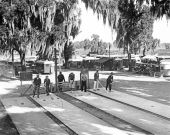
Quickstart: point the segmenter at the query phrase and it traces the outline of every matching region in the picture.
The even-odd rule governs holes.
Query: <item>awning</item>
[[[96,61],[99,63],[104,63],[109,60],[111,59],[109,58],[102,58]]]
[[[82,62],[83,60],[83,58],[74,58],[76,59],[71,59],[68,61],[75,62]]]

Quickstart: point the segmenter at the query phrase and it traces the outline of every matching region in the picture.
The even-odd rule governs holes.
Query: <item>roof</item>
[[[37,56],[28,56],[24,59],[27,61],[36,61],[37,60]]]
[[[87,57],[83,58],[83,60],[98,60],[100,58],[92,57]]]
[[[111,58],[100,58],[100,59],[96,61],[99,63],[104,63],[110,59]]]
[[[37,61],[36,62],[36,63],[40,63],[47,64],[53,64],[54,62],[53,61],[49,61],[45,60],[47,61],[39,60]]]
[[[143,59],[148,59],[157,61],[157,60],[156,56],[152,55],[147,55],[142,58]]]
[[[96,55],[96,57],[101,58],[105,58],[103,57],[107,58],[105,57],[110,58],[108,57],[112,58],[115,58],[120,57],[121,58],[125,55],[109,55],[111,56],[107,55]]]
[[[121,61],[123,59],[119,58],[114,59],[117,61]]]
[[[81,57],[77,58],[69,59],[69,61],[76,62],[80,62],[84,60],[82,59],[84,58]]]

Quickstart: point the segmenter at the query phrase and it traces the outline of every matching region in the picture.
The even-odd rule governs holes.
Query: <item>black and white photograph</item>
[[[0,135],[170,135],[170,0],[0,0]]]

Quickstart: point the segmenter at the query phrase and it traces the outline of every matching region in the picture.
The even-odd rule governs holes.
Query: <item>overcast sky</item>
[[[79,41],[83,40],[87,38],[90,39],[91,35],[94,34],[98,34],[102,40],[106,42],[111,42],[112,44],[116,37],[116,34],[111,32],[111,30],[108,24],[104,25],[102,19],[98,20],[97,17],[97,15],[93,13],[94,12],[90,9],[86,10],[84,3],[80,2],[79,4],[81,8],[82,12],[81,19],[82,17],[82,22],[80,30],[81,32],[75,39],[74,41]],[[164,18],[161,20],[155,21],[154,26],[153,37],[157,38],[161,40],[161,42],[169,42],[170,44],[170,21],[167,21],[166,18]]]

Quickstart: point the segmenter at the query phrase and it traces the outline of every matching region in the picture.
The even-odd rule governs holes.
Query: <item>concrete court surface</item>
[[[19,97],[15,98],[2,99],[3,104],[4,105],[6,110],[12,119],[20,135],[67,135],[69,134],[60,127],[60,126],[55,123],[48,117],[43,113],[43,110],[37,107],[30,101],[25,97]]]
[[[80,91],[79,90],[79,94],[77,91],[72,93],[70,92],[65,92],[68,94],[78,99],[96,107],[107,112],[124,120],[143,129],[156,135],[170,135],[170,121],[158,117],[152,114],[138,110],[132,107],[118,103],[109,99],[93,94],[87,94]],[[108,92],[107,94],[109,94]]]
[[[154,97],[158,98],[156,100],[158,101],[160,97],[161,101],[158,102],[161,102],[166,103],[170,102],[169,97],[169,89],[170,83],[168,82],[163,78],[156,78],[144,76],[133,75],[125,73],[122,73],[120,74],[116,72],[114,72],[114,77],[117,87],[118,91],[121,87],[123,87],[129,90],[128,92],[140,92],[140,95],[145,95],[141,98],[146,97],[144,96],[148,94],[153,96],[149,97],[146,98],[150,100]],[[19,85],[20,87],[20,82],[19,80],[15,80],[3,79],[4,80],[0,80],[0,89],[1,87],[0,93],[0,97],[1,99],[5,99],[11,97],[19,97],[21,92],[18,88]],[[100,71],[100,78],[103,79],[107,78],[110,72],[109,70],[106,75],[105,72],[101,71]],[[76,75],[76,80],[79,80],[80,74],[80,72],[78,71],[74,71],[74,72]],[[63,74],[65,75],[66,81],[68,77],[68,74],[72,71],[63,71]],[[90,79],[93,79],[94,71],[90,71]],[[54,74],[52,74],[51,76],[50,74],[50,78],[54,83]],[[32,82],[23,82],[23,84],[29,84]],[[43,81],[43,78],[46,76],[44,75],[40,75]],[[139,80],[138,85],[136,85],[136,80]],[[159,94],[159,98],[155,97]],[[144,86],[145,88],[146,89],[142,89]],[[135,90],[132,89],[136,88],[135,89]],[[160,85],[159,87],[157,86]],[[164,98],[167,97],[166,99]],[[165,101],[162,100],[164,99]],[[121,83],[120,81],[121,79]],[[123,79],[123,83],[122,81]],[[139,87],[143,87],[141,88]],[[161,88],[161,92],[160,90]],[[123,90],[122,92],[124,92]],[[104,82],[105,84],[105,81]],[[150,82],[147,82],[148,81]],[[150,92],[152,93],[149,93]]]
[[[89,90],[94,93],[95,93],[108,97],[112,99],[118,100],[118,101],[126,103],[133,106],[138,107],[147,111],[149,111],[159,115],[168,118],[166,119],[170,119],[170,106],[156,102],[142,98],[132,95],[117,91],[112,90],[112,92],[108,93],[105,89],[101,89],[98,91]]]
[[[119,129],[115,128],[111,126],[105,122],[86,112],[73,105],[68,102],[57,97],[56,95],[52,94],[51,93],[51,97],[49,96],[43,95],[42,94],[40,98],[35,98],[35,101],[39,103],[41,105],[46,109],[52,113],[53,115],[57,117],[64,123],[68,126],[74,131],[80,135],[143,135],[145,134],[139,133],[134,133],[136,134],[130,133],[128,132],[130,131],[123,131]],[[55,108],[56,109],[51,109],[51,108]]]

